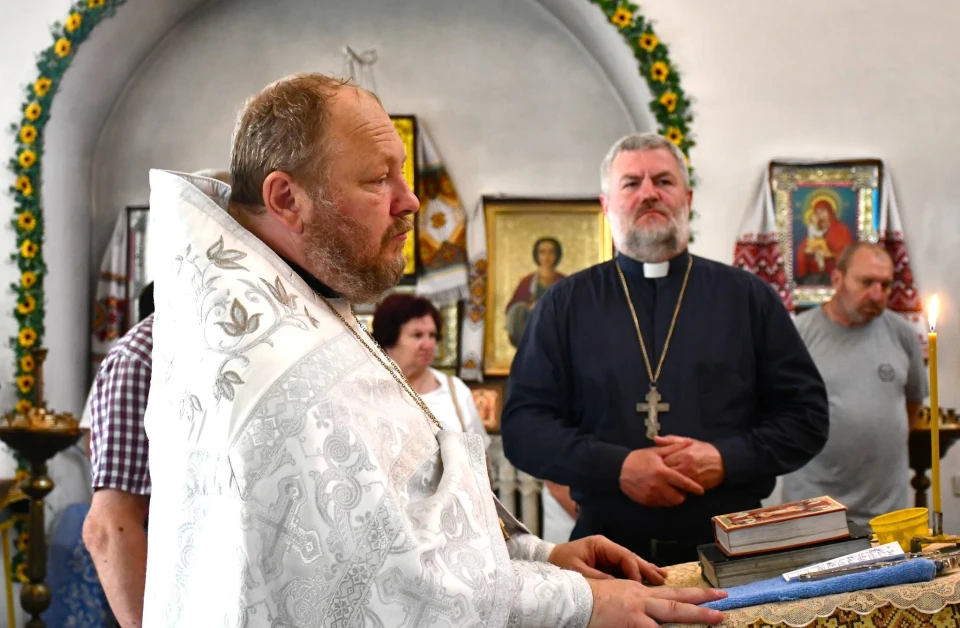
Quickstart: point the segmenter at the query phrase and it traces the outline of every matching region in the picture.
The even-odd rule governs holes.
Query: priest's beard
[[[630,224],[622,224],[620,216],[612,213],[609,216],[611,221],[612,233],[617,250],[631,258],[641,262],[656,263],[671,259],[683,251],[689,243],[689,206],[683,205],[677,215],[662,207],[658,209],[671,216],[669,223],[651,228],[642,228],[635,224],[632,216],[628,218]]]
[[[378,247],[374,248],[370,245],[373,239],[370,229],[350,217],[343,215],[337,207],[336,203],[313,194],[313,199],[316,210],[315,217],[304,225],[305,255],[310,270],[319,274],[319,278],[351,303],[373,303],[384,292],[398,283],[402,276],[406,263],[402,248],[395,254],[387,253],[390,247],[395,246],[391,241],[394,236],[411,231],[413,227],[412,219],[404,218],[398,219],[384,235]]]

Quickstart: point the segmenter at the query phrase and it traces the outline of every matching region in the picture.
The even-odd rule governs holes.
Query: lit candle
[[[937,369],[937,342],[936,323],[939,310],[939,299],[935,293],[928,304],[928,316],[930,328],[928,335],[930,406],[930,416],[932,455],[932,477],[933,507],[934,513],[941,513],[940,452],[939,435],[939,411]]]

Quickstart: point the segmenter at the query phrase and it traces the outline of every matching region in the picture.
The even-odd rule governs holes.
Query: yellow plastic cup
[[[880,544],[884,544],[896,541],[906,553],[910,551],[910,541],[914,536],[929,535],[929,513],[927,508],[909,508],[888,513],[877,517],[868,522]]]

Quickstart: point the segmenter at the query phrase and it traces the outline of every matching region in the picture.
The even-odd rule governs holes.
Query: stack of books
[[[780,505],[713,517],[715,543],[699,546],[698,551],[703,576],[714,587],[730,587],[779,576],[789,571],[870,548],[870,533],[846,518],[846,507],[830,497],[825,496]]]

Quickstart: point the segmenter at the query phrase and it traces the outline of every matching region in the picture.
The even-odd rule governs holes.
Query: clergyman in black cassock
[[[772,492],[777,476],[801,468],[823,448],[828,434],[828,407],[824,383],[781,301],[769,285],[748,272],[688,254],[690,187],[680,157],[656,135],[646,134],[621,139],[606,158],[604,206],[620,254],[614,260],[586,269],[559,282],[539,299],[512,364],[501,426],[505,454],[516,467],[539,478],[569,486],[580,511],[572,538],[600,534],[663,566],[697,559],[696,545],[713,541],[711,516],[753,508]]]

